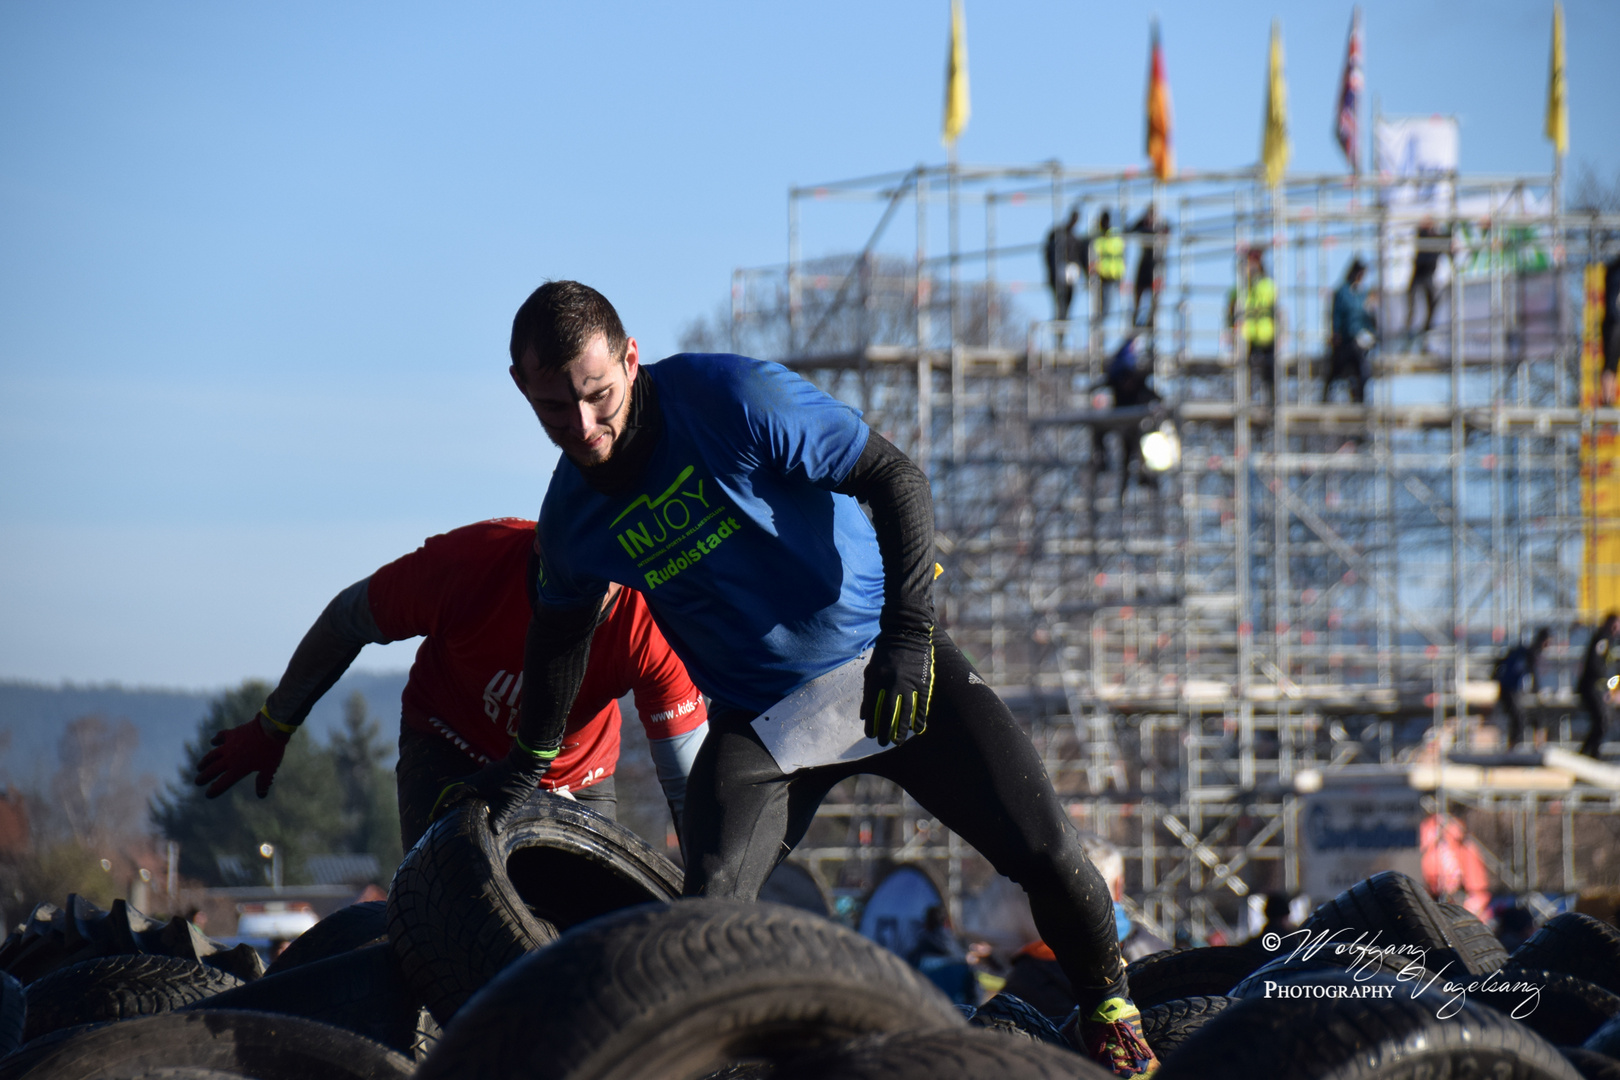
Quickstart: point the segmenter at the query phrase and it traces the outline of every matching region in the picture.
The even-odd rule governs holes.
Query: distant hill
[[[0,780],[29,786],[57,769],[57,744],[64,724],[83,715],[98,713],[111,719],[128,718],[141,735],[136,758],[136,770],[165,781],[179,775],[184,744],[194,733],[217,690],[193,690],[126,687],[116,684],[91,685],[71,684],[51,685],[0,679]],[[397,736],[400,696],[408,675],[403,671],[391,673],[351,672],[338,682],[313,709],[304,728],[323,742],[333,728],[341,725],[343,703],[355,690],[365,695],[372,714],[381,721],[385,740],[392,747]]]

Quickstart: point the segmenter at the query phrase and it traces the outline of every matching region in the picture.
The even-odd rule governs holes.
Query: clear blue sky
[[[731,267],[784,260],[786,187],[938,161],[947,2],[626,4],[120,3],[9,3],[0,8],[0,677],[208,687],[279,672],[289,651],[331,594],[434,533],[478,518],[535,513],[555,456],[505,375],[504,338],[517,303],[545,277],[579,277],[612,297],[647,356],[672,352],[681,327],[725,298]],[[1183,166],[1233,168],[1256,158],[1269,19],[1284,21],[1296,169],[1341,167],[1328,133],[1350,4],[1169,1],[1153,5],[967,0],[973,119],[959,149],[965,162],[1138,165],[1149,15],[1161,16]],[[1452,112],[1462,119],[1462,166],[1473,171],[1542,171],[1551,158],[1541,134],[1551,6],[1499,0],[1374,0],[1365,5],[1368,89],[1390,113]],[[1568,0],[1572,162],[1620,175],[1620,3]],[[406,667],[407,646],[365,653],[360,667]]]

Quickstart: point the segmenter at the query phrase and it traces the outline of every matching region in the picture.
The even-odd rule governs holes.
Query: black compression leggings
[[[859,761],[783,774],[749,723],[756,714],[717,705],[710,713],[710,730],[689,778],[684,828],[688,865],[685,894],[755,899],[770,872],[804,836],[821,801],[836,783],[859,772],[879,775],[899,784],[931,815],[969,842],[1002,874],[1025,888],[1041,938],[1051,947],[1087,1012],[1104,998],[1126,994],[1124,964],[1118,947],[1111,894],[1098,871],[1088,860],[1035,751],[1005,705],[982,680],[947,635],[935,629],[936,680],[926,732],[892,749]]]

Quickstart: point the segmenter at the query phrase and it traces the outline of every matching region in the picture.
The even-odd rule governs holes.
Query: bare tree
[[[1620,169],[1607,181],[1603,180],[1591,163],[1582,162],[1577,168],[1570,194],[1569,207],[1572,212],[1620,213]]]
[[[803,261],[791,281],[785,268],[748,272],[741,277],[734,300],[720,302],[709,316],[693,319],[680,334],[680,346],[687,351],[730,351],[774,360],[796,355],[827,355],[853,352],[869,346],[917,347],[919,331],[918,298],[922,294],[926,329],[923,345],[930,349],[946,347],[953,340],[968,347],[1020,347],[1027,323],[1011,291],[979,282],[961,282],[954,306],[948,280],[926,275],[919,291],[916,263],[898,256],[869,253],[860,256],[836,255]]]
[[[48,783],[49,805],[41,816],[47,827],[82,845],[93,846],[138,834],[145,819],[145,800],[156,784],[152,777],[137,777],[132,771],[133,758],[139,742],[139,734],[129,719],[112,720],[94,713],[68,722],[59,742],[59,767]]]

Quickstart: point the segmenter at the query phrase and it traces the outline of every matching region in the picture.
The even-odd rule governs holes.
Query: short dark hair
[[[1347,274],[1347,280],[1352,280],[1364,275],[1367,268],[1366,264],[1360,256],[1355,256],[1352,260],[1348,267]]]
[[[533,350],[542,370],[558,370],[578,358],[597,334],[605,335],[609,353],[622,360],[625,354],[627,336],[617,312],[606,298],[593,288],[575,281],[562,280],[547,282],[535,290],[521,306],[514,317],[509,348],[512,363],[519,366],[525,352]]]

